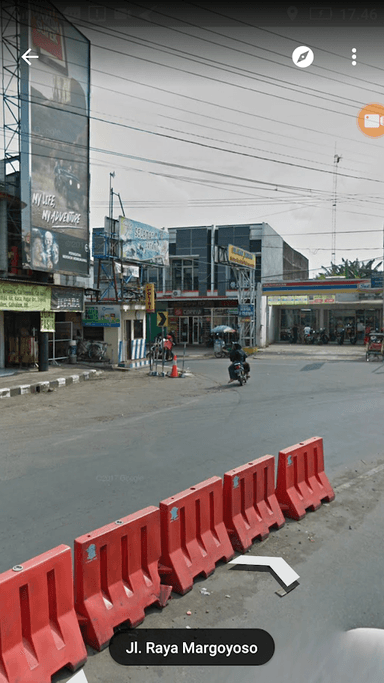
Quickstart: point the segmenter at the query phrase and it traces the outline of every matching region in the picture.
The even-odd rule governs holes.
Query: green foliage
[[[367,262],[360,262],[357,258],[354,262],[347,259],[342,259],[342,264],[337,264],[331,263],[331,266],[327,267],[322,266],[322,270],[326,271],[317,275],[316,279],[326,279],[326,277],[344,277],[347,279],[369,279],[372,274],[379,272],[378,269],[383,264],[381,260],[377,265],[373,267],[373,264],[376,259],[372,259]]]

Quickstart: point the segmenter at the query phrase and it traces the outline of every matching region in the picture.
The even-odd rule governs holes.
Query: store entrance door
[[[187,317],[181,317],[180,320],[180,342],[183,343],[189,343],[189,318]]]
[[[192,344],[199,344],[200,342],[200,318],[195,316],[192,319]]]

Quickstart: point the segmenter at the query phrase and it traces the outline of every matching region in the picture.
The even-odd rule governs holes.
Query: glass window
[[[184,264],[183,271],[183,290],[192,290],[193,272],[192,266],[185,266]]]
[[[182,261],[180,260],[174,260],[172,264],[172,288],[175,289],[182,289]]]
[[[133,330],[134,334],[134,339],[142,339],[143,337],[143,320],[134,320]]]

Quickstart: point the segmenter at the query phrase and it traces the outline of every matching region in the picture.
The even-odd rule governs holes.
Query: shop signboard
[[[371,288],[382,288],[383,286],[383,273],[372,276],[374,275],[371,276]]]
[[[21,198],[27,207],[22,211],[22,261],[24,266],[38,271],[88,275],[89,269],[89,98],[90,41],[48,2],[42,0],[25,11],[25,21],[21,22],[22,44],[27,44],[38,58],[33,63],[33,68],[21,62],[22,75],[21,124],[23,143],[21,147]]]
[[[308,303],[318,304],[335,303],[335,295],[315,295],[313,296],[309,296],[308,299]]]
[[[51,311],[42,311],[40,314],[40,332],[55,332],[55,312]]]
[[[120,307],[112,305],[109,306],[105,305],[86,305],[85,310],[85,314],[82,323],[84,327],[120,327]]]
[[[233,245],[228,245],[228,263],[252,269],[256,269],[256,255]]]
[[[120,216],[120,237],[122,241],[122,258],[128,260],[156,264],[162,266],[169,266],[169,236],[168,231],[160,229]]]
[[[308,303],[308,296],[302,295],[296,295],[298,296],[293,295],[289,296],[268,296],[268,305],[300,305]]]
[[[239,304],[238,309],[238,316],[242,318],[251,318],[254,314],[254,305],[252,304]]]
[[[146,312],[149,313],[154,313],[155,311],[155,295],[154,284],[152,283],[147,283],[145,286],[145,300]]]
[[[54,311],[66,311],[83,312],[84,308],[84,295],[83,290],[70,289],[64,288],[58,288],[52,287],[51,294],[51,309]]]
[[[51,311],[51,288],[38,285],[32,285],[0,282],[0,310],[25,311]]]

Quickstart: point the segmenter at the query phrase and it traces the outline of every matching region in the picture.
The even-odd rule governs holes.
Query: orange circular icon
[[[367,136],[374,138],[380,137],[384,135],[384,105],[374,103],[365,106],[359,113],[357,119],[357,124],[361,131]]]

